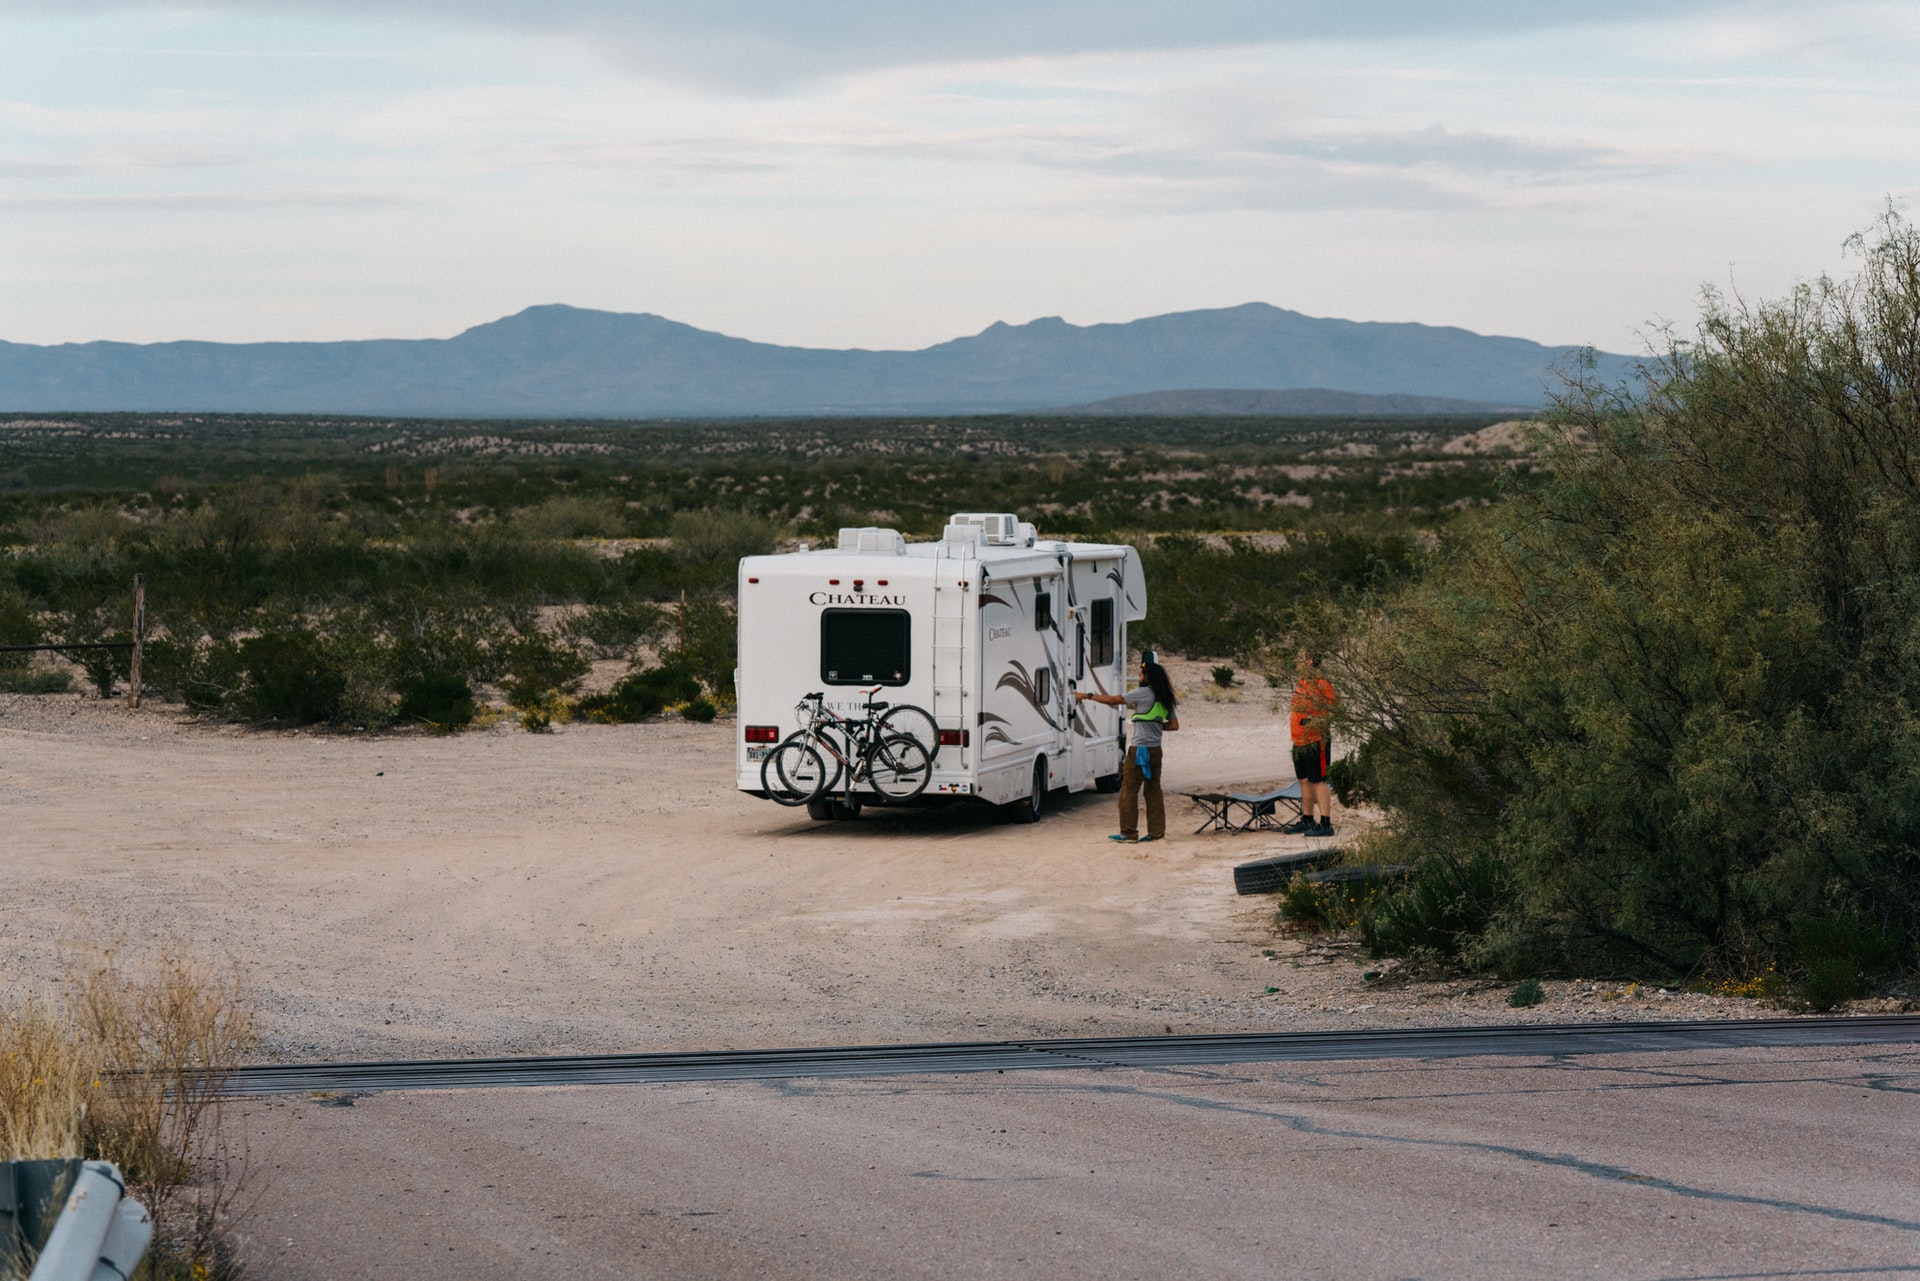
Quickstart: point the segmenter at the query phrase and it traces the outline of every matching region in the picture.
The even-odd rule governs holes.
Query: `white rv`
[[[1005,513],[953,515],[939,541],[909,544],[894,529],[842,529],[834,548],[744,558],[739,565],[737,786],[763,797],[762,763],[774,746],[797,728],[796,705],[810,692],[824,692],[827,706],[846,716],[861,717],[866,697],[924,708],[936,719],[939,743],[925,797],[971,798],[1007,808],[1012,818],[1038,819],[1048,790],[1116,790],[1125,730],[1120,709],[1071,699],[1075,688],[1111,694],[1129,687],[1127,625],[1145,617],[1146,591],[1139,557],[1133,547],[1038,540],[1033,526]],[[853,817],[838,801],[818,801],[808,808],[815,818]]]

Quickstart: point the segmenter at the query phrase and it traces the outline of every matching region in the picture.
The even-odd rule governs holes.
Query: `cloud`
[[[1257,149],[1274,154],[1314,159],[1333,164],[1400,170],[1433,169],[1469,174],[1547,178],[1607,170],[1616,172],[1627,166],[1645,167],[1640,158],[1631,158],[1612,148],[1576,142],[1550,142],[1513,135],[1474,131],[1452,131],[1437,124],[1421,130],[1324,133],[1275,139],[1257,145]]]
[[[193,12],[403,18],[467,25],[481,24],[584,38],[615,58],[658,72],[749,85],[774,85],[862,69],[968,60],[1323,41],[1363,41],[1492,36],[1559,28],[1642,23],[1729,9],[1729,0],[1619,0],[1587,6],[1542,5],[1536,0],[1345,0],[1190,0],[1177,6],[1158,0],[867,0],[704,0],[696,5],[679,0],[200,0]],[[179,11],[179,0],[0,0],[0,12]]]
[[[391,192],[362,190],[289,188],[253,191],[215,191],[168,193],[123,193],[51,195],[0,195],[0,207],[23,212],[79,212],[105,210],[193,211],[275,208],[386,208],[412,206],[427,203],[414,196]]]

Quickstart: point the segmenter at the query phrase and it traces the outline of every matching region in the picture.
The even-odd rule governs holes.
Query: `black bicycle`
[[[872,700],[873,691],[865,691],[867,696],[864,719],[846,717],[825,706],[823,691],[806,695],[797,707],[803,727],[782,741],[762,763],[762,785],[767,796],[782,805],[800,807],[837,791],[848,808],[857,805],[855,789],[865,783],[886,801],[904,801],[919,795],[930,783],[933,754],[913,734],[889,732],[883,715],[889,704]]]

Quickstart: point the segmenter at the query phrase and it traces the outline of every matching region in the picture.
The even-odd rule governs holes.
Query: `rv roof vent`
[[[905,546],[903,536],[896,530],[873,527],[841,528],[838,537],[838,550],[867,554],[894,555],[905,555]]]
[[[956,513],[950,518],[949,525],[974,525],[985,529],[985,543],[992,546],[1016,546],[1018,535],[1018,522],[1012,513]]]

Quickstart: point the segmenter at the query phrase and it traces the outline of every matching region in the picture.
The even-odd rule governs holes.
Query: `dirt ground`
[[[1367,984],[1352,953],[1275,933],[1271,897],[1235,897],[1232,865],[1305,844],[1272,834],[1193,836],[1199,815],[1171,799],[1168,841],[1139,848],[1112,844],[1113,797],[1061,797],[1039,827],[1002,825],[980,810],[872,811],[853,823],[820,823],[732,790],[733,724],[566,725],[532,736],[510,722],[450,737],[261,731],[192,720],[177,705],[0,695],[0,811],[6,892],[0,896],[0,989],[15,994],[54,984],[100,945],[119,942],[132,954],[167,947],[240,969],[251,985],[269,1055],[297,1059],[626,1051],[1466,1022],[1763,1015],[1772,1011],[1743,1000],[1549,983],[1544,1004],[1515,1012],[1496,983]],[[1187,699],[1166,756],[1169,791],[1275,784],[1289,779],[1284,718],[1269,709],[1266,687],[1208,692],[1204,666],[1175,670]]]

